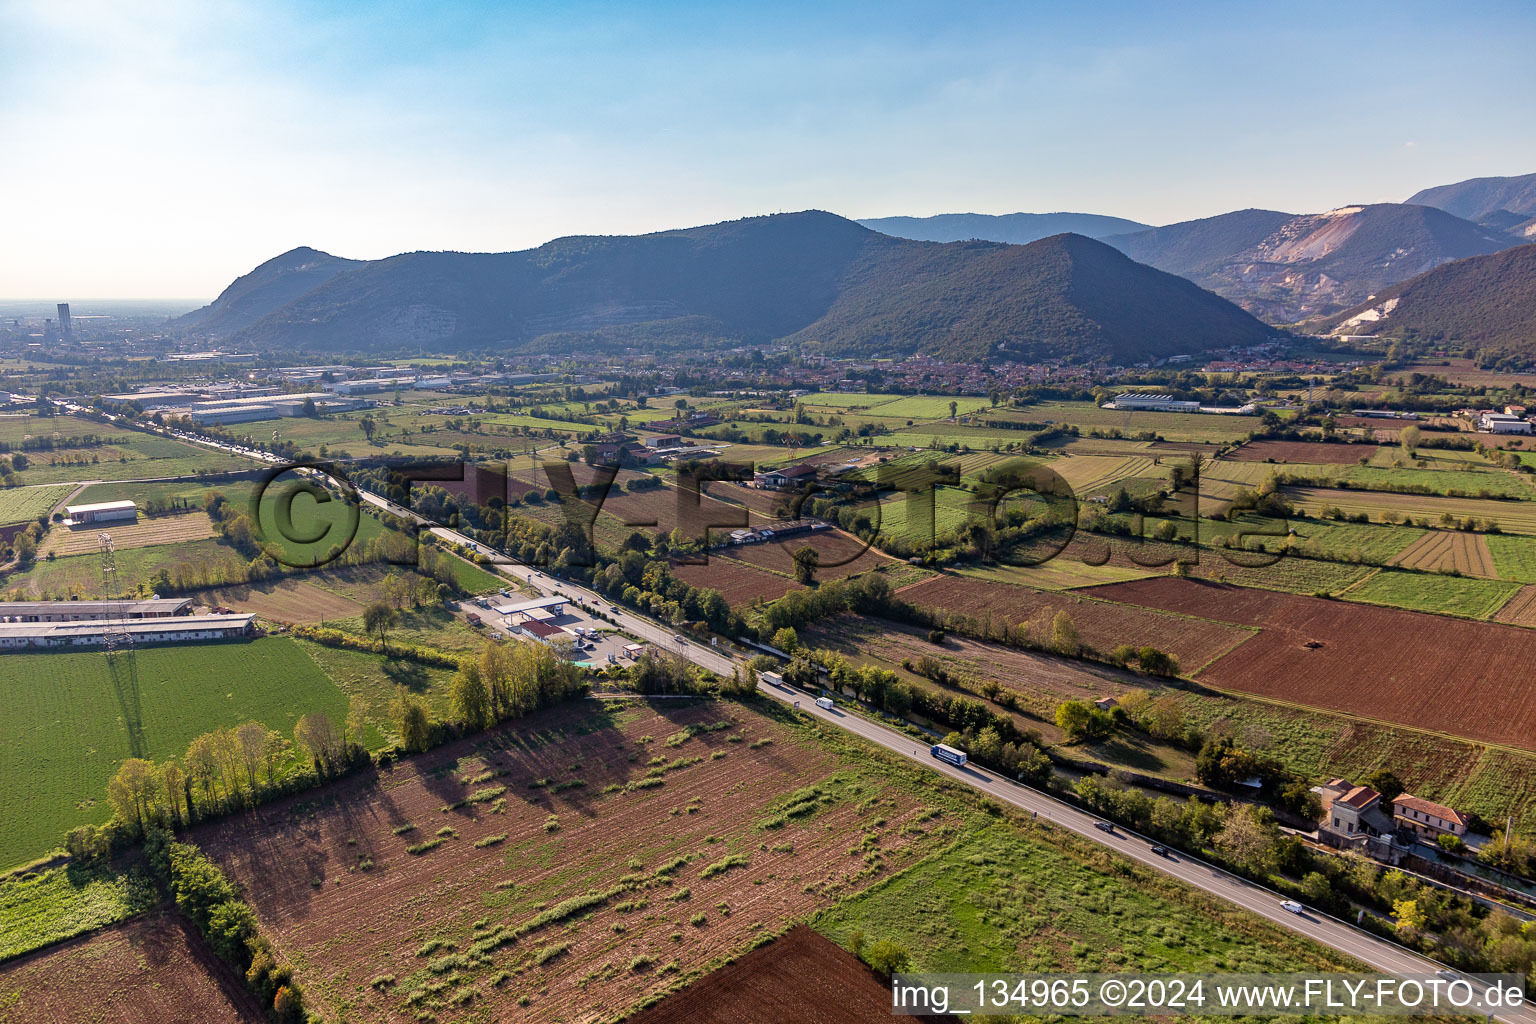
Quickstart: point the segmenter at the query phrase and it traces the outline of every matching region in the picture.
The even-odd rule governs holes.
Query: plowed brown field
[[[1219,687],[1480,740],[1536,749],[1536,683],[1528,669],[1536,657],[1536,632],[1522,628],[1162,576],[1092,589],[1100,597],[1260,628],[1260,633],[1199,672],[1199,679]]]
[[[1452,569],[1465,575],[1496,578],[1497,572],[1484,535],[1457,531],[1431,530],[1389,560],[1388,564],[1434,571]]]
[[[693,586],[718,590],[733,609],[748,605],[759,598],[770,602],[793,590],[806,589],[800,584],[786,576],[764,570],[732,558],[711,554],[706,564],[678,564],[673,566],[674,575]]]
[[[857,1024],[891,1024],[891,988],[857,958],[807,926],[797,926],[771,943],[751,952],[627,1020],[626,1024]],[[928,1022],[955,1021],[954,1016],[922,1016],[913,1019]]]
[[[782,541],[745,545],[727,549],[724,556],[779,572],[794,573],[793,554],[801,548],[809,546],[818,552],[821,567],[817,573],[818,580],[839,579],[896,561],[855,536],[836,529],[829,529],[787,538]]]
[[[1085,593],[1097,595],[1111,588],[1097,587],[1066,593],[1046,593],[1022,587],[950,575],[943,575],[899,590],[900,598],[924,607],[962,613],[977,618],[989,615],[1016,624],[1066,610],[1084,642],[1104,652],[1120,644],[1151,645],[1175,655],[1186,672],[1192,671],[1248,640],[1252,633],[1250,629],[1103,600],[1092,600],[1077,595]]]
[[[1536,626],[1536,584],[1523,587],[1512,596],[1509,601],[1494,614],[1493,618],[1497,621],[1524,626]]]
[[[755,936],[869,885],[932,847],[931,824],[906,829],[920,814],[912,796],[879,785],[779,724],[738,705],[592,701],[559,710],[332,787],[197,830],[196,840],[243,886],[273,942],[296,963],[314,1004],[333,1019],[410,1022],[427,1010],[439,1020],[582,1020],[612,1016],[746,948]],[[775,815],[798,798],[810,804],[769,826]]]
[[[28,956],[0,967],[0,1018],[10,1024],[163,1024],[194,1021],[198,1024],[261,1024],[269,1019],[239,979],[212,954],[181,915],[167,911],[130,921]]]
[[[1276,440],[1258,440],[1249,442],[1222,457],[1234,461],[1289,463],[1324,465],[1356,464],[1361,458],[1368,458],[1378,451],[1378,445]]]

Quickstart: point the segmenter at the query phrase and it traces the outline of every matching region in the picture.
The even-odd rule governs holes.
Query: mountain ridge
[[[1498,177],[1480,177],[1421,190],[1408,199],[1406,203],[1431,206],[1469,220],[1478,220],[1501,211],[1532,217],[1536,215],[1536,173],[1523,175]]]
[[[1246,210],[1104,239],[1136,260],[1186,277],[1272,323],[1292,323],[1327,317],[1362,302],[1373,293],[1453,260],[1494,252],[1520,244],[1519,240],[1433,207],[1403,204],[1363,204],[1341,207],[1318,214],[1289,215],[1274,211]]]
[[[1522,356],[1526,362],[1536,358],[1536,243],[1446,264],[1387,289],[1358,306],[1329,320],[1325,326],[1333,333],[1403,336],[1434,342],[1466,343],[1494,356]]]
[[[824,211],[805,211],[635,236],[569,236],[532,249],[507,253],[406,253],[349,267],[236,333],[235,344],[266,349],[357,351],[411,348],[558,351],[582,347],[695,349],[787,341],[830,353],[928,354],[948,359],[1090,357],[1129,362],[1268,340],[1275,332],[1231,304],[1175,276],[1138,265],[1107,245],[1078,235],[1057,235],[1021,247],[991,242],[923,242],[890,237]]]
[[[968,213],[941,214],[924,217],[898,216],[858,219],[857,223],[885,234],[914,240],[939,242],[985,240],[1015,244],[1024,244],[1062,233],[1076,233],[1092,238],[1143,230],[1150,226],[1126,219],[1095,214],[1057,212],[1041,214],[1019,212],[1000,215]]]

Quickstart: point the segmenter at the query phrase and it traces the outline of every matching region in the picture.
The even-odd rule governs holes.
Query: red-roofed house
[[[1395,798],[1393,802],[1394,817],[1398,824],[1409,828],[1421,835],[1433,837],[1443,834],[1462,836],[1467,832],[1467,821],[1464,815],[1452,808],[1404,793]]]

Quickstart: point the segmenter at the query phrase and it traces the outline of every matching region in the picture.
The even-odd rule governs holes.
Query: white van
[[[817,706],[825,710],[831,710],[835,708],[835,703],[830,697],[821,697],[816,700]]]

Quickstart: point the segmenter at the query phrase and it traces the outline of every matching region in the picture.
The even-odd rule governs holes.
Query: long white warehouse
[[[212,614],[204,616],[181,616],[160,619],[96,620],[63,622],[0,623],[0,651],[103,646],[106,632],[127,633],[135,644],[181,643],[249,637],[255,634],[254,614]]]

